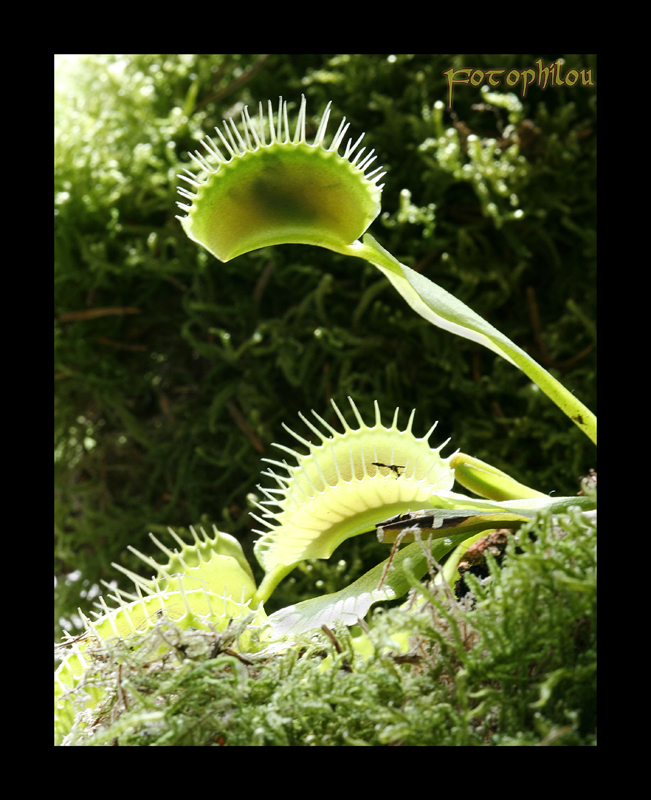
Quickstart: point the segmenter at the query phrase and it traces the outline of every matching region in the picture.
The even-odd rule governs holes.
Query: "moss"
[[[206,632],[177,630],[170,621],[159,626],[140,649],[132,652],[122,643],[105,643],[93,682],[110,689],[103,711],[93,713],[93,731],[70,741],[80,745],[418,745],[596,745],[596,527],[579,514],[564,518],[560,529],[548,517],[526,526],[509,542],[501,569],[489,558],[489,579],[472,582],[473,594],[459,603],[439,591],[419,587],[408,606],[374,613],[369,634],[373,647],[360,656],[358,642],[345,627],[336,631],[340,653],[324,634],[300,638],[281,654],[250,655],[246,664],[228,649],[229,640]],[[410,635],[408,653],[400,644]]]

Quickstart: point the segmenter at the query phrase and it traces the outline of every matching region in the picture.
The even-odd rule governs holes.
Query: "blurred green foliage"
[[[596,466],[594,448],[575,426],[517,370],[488,351],[431,326],[414,314],[372,266],[322,250],[298,245],[259,250],[222,265],[186,238],[176,217],[176,175],[203,134],[243,107],[283,95],[295,109],[304,92],[313,134],[328,99],[334,102],[330,134],[344,115],[387,169],[381,216],[370,231],[394,255],[456,295],[530,353],[595,412],[596,335],[595,232],[596,89],[585,87],[530,88],[524,101],[502,87],[487,94],[471,86],[455,87],[453,113],[448,112],[445,70],[452,66],[529,68],[538,55],[145,55],[88,55],[57,69],[55,200],[55,569],[58,579],[54,626],[80,606],[87,612],[99,580],[118,580],[111,560],[142,571],[126,544],[151,553],[147,532],[212,523],[240,538],[253,564],[247,496],[260,480],[261,456],[276,457],[272,441],[293,445],[281,422],[309,437],[296,413],[313,409],[337,425],[328,402],[332,396],[343,410],[349,394],[369,421],[376,398],[388,423],[394,408],[417,409],[415,432],[421,436],[435,419],[441,420],[432,444],[451,436],[451,446],[487,461],[545,492],[576,494],[579,476]],[[318,591],[333,591],[378,561],[378,543],[352,540],[329,562],[302,566],[280,587],[274,608]],[[592,56],[565,55],[565,68],[597,69]]]

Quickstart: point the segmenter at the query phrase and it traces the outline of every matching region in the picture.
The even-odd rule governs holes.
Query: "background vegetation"
[[[254,564],[248,497],[260,480],[261,457],[275,457],[271,442],[294,443],[281,427],[283,421],[309,438],[296,414],[312,408],[335,424],[330,397],[347,413],[349,394],[368,420],[376,397],[387,421],[395,406],[417,410],[415,431],[421,436],[435,419],[441,422],[432,439],[484,459],[544,492],[576,494],[579,477],[596,465],[594,448],[575,426],[517,370],[488,351],[436,329],[414,315],[372,266],[325,251],[296,245],[259,250],[222,265],[186,237],[176,217],[176,175],[203,134],[243,107],[283,95],[295,109],[304,92],[313,130],[328,100],[333,100],[332,134],[343,115],[387,168],[382,213],[370,231],[395,256],[448,289],[531,353],[595,412],[596,333],[595,236],[596,89],[530,87],[525,100],[501,88],[487,97],[474,87],[455,87],[453,112],[435,106],[448,98],[444,71],[451,66],[529,68],[541,56],[547,65],[559,55],[89,55],[61,68],[57,81],[55,200],[55,507],[56,637],[62,619],[73,622],[77,605],[88,612],[100,579],[121,581],[110,561],[143,571],[126,544],[152,554],[147,533],[212,524],[239,537]],[[279,589],[268,610],[344,585],[385,556],[378,543],[355,540],[345,544],[332,561],[303,565]],[[564,55],[564,69],[597,69],[591,56]]]

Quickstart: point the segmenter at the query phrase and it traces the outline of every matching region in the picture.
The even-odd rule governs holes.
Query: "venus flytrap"
[[[252,602],[265,602],[276,586],[302,559],[329,557],[346,538],[375,530],[380,540],[392,545],[398,536],[407,547],[378,565],[345,589],[331,595],[311,599],[271,614],[269,620],[273,635],[295,634],[330,623],[336,618],[349,624],[364,616],[374,603],[403,595],[411,586],[401,566],[408,558],[410,573],[422,578],[429,568],[419,540],[432,541],[432,556],[439,561],[463,542],[495,528],[518,528],[546,509],[559,514],[574,506],[586,511],[595,507],[591,497],[550,497],[524,486],[488,464],[457,452],[446,458],[440,454],[447,441],[433,449],[428,443],[435,425],[420,439],[412,433],[413,411],[405,430],[399,430],[397,408],[390,428],[382,425],[379,407],[375,402],[375,424],[366,425],[352,400],[348,398],[359,427],[351,428],[334,402],[330,401],[345,430],[342,434],[312,412],[329,436],[301,414],[301,419],[321,441],[316,445],[286,428],[309,452],[305,455],[279,444],[275,446],[296,459],[296,465],[268,459],[273,465],[284,470],[285,476],[271,468],[262,474],[276,482],[270,490],[259,487],[267,499],[257,505],[263,514],[254,517],[266,527],[255,547],[255,555],[267,573]],[[457,477],[481,496],[472,498],[451,490]],[[376,464],[405,464],[400,477]]]
[[[179,177],[191,187],[178,189],[185,201],[177,204],[188,214],[179,218],[188,236],[224,262],[244,253],[270,245],[286,243],[315,244],[345,255],[363,258],[377,267],[416,312],[437,326],[487,347],[519,368],[551,398],[596,444],[596,417],[535,360],[457,298],[394,258],[366,231],[380,211],[381,187],[377,182],[385,174],[380,166],[367,173],[376,156],[360,147],[363,136],[348,142],[341,156],[338,152],[348,129],[344,119],[327,149],[323,142],[331,106],[327,106],[312,145],[305,141],[306,102],[303,96],[293,138],[290,134],[286,102],[280,98],[276,123],[270,101],[266,117],[260,104],[257,123],[244,108],[241,134],[232,119],[224,125],[226,136],[216,127],[220,145],[208,136],[201,141],[208,157],[197,151],[190,156],[200,170],[197,175],[186,169]],[[269,142],[265,132],[268,125]]]
[[[286,103],[280,97],[276,119],[270,101],[265,114],[260,103],[257,121],[244,108],[240,133],[232,118],[224,124],[224,133],[215,128],[220,144],[207,136],[201,143],[206,153],[189,154],[199,170],[198,175],[186,169],[179,177],[191,187],[178,189],[185,201],[178,204],[187,214],[179,218],[187,235],[223,261],[260,247],[283,243],[317,244],[339,253],[365,259],[377,267],[416,312],[436,326],[483,345],[522,370],[596,443],[596,420],[593,414],[531,357],[454,296],[394,258],[366,231],[380,211],[382,167],[368,171],[376,157],[360,148],[363,136],[347,142],[342,156],[338,153],[348,129],[344,118],[328,148],[323,144],[331,104],[326,107],[313,143],[306,142],[306,102],[303,96],[292,138]],[[357,508],[352,515],[344,514],[328,535],[315,536],[309,520],[320,492],[332,497],[328,487],[334,485],[320,474],[315,482],[306,476],[295,492],[291,470],[289,480],[272,475],[279,487],[266,491],[268,504],[274,502],[272,494],[285,495],[286,507],[279,512],[275,529],[261,538],[255,553],[267,573],[254,598],[263,602],[299,557],[328,557],[339,543],[369,522]],[[454,465],[460,483],[489,499],[504,502],[540,498],[539,508],[547,502],[540,493],[525,487],[490,466],[458,453]],[[353,455],[350,469],[337,476],[339,502],[345,508],[347,492],[360,493],[356,482],[371,475],[355,473]],[[477,507],[467,502],[468,520],[457,523],[465,529],[487,527],[490,520],[497,522],[497,511],[486,509],[480,521]],[[459,512],[460,498],[437,491],[437,507]],[[521,523],[529,510],[503,510],[501,523]],[[393,459],[375,457],[369,464],[385,463],[399,478],[399,469],[407,455]],[[399,497],[387,510],[387,517],[408,509]],[[296,533],[292,516],[308,519],[300,535]],[[411,510],[428,508],[415,502]]]
[[[437,563],[452,553],[445,577],[451,581],[463,547],[490,529],[519,527],[546,509],[558,515],[575,506],[584,511],[595,507],[592,497],[551,498],[519,483],[490,465],[459,452],[441,456],[447,441],[434,448],[428,443],[436,424],[420,439],[413,434],[414,410],[401,430],[396,409],[390,427],[383,424],[377,401],[373,424],[365,423],[353,401],[348,398],[358,427],[351,426],[333,401],[332,405],[344,431],[339,431],[314,412],[315,422],[300,414],[310,432],[304,436],[285,427],[306,453],[278,444],[282,460],[270,459],[263,476],[272,483],[262,488],[254,517],[263,527],[254,554],[266,574],[258,587],[237,540],[216,530],[213,537],[190,530],[194,541],[188,544],[172,532],[178,549],[171,550],[151,536],[168,560],[162,565],[130,548],[156,575],[149,581],[115,564],[134,584],[135,594],[111,589],[112,608],[101,598],[97,620],[84,619],[86,633],[63,642],[67,653],[55,676],[57,733],[60,742],[76,724],[73,702],[80,684],[90,710],[102,707],[106,692],[86,680],[108,639],[124,639],[136,650],[147,634],[168,622],[182,629],[225,630],[233,619],[254,619],[232,647],[247,653],[280,636],[283,648],[291,645],[291,636],[338,623],[355,624],[375,602],[401,597]],[[303,97],[293,138],[290,134],[286,102],[280,101],[275,121],[271,105],[254,120],[244,108],[241,132],[230,119],[216,144],[209,136],[201,142],[207,154],[190,154],[199,172],[185,171],[181,223],[188,236],[224,262],[254,249],[282,243],[313,244],[369,261],[380,269],[415,311],[434,324],[483,345],[520,368],[595,441],[596,425],[593,414],[525,353],[456,298],[398,261],[365,232],[380,212],[382,167],[371,168],[376,157],[351,138],[339,154],[348,127],[343,120],[328,148],[324,143],[330,105],[326,109],[312,144],[305,141],[306,103]],[[372,532],[393,548],[386,559],[341,591],[293,605],[266,617],[264,605],[280,581],[304,559],[329,558],[346,538]],[[452,491],[455,480],[478,497],[471,497]],[[251,632],[264,629],[263,642]]]
[[[385,173],[378,168],[366,173],[375,158],[372,151],[364,156],[365,148],[359,148],[363,135],[354,143],[348,141],[343,158],[337,153],[349,126],[342,122],[330,146],[326,148],[323,143],[330,112],[330,103],[326,109],[312,144],[305,142],[306,103],[303,96],[294,136],[290,141],[287,103],[280,100],[276,125],[274,123],[272,105],[268,103],[269,142],[265,132],[267,122],[260,103],[258,126],[251,118],[246,107],[242,114],[244,139],[231,119],[225,126],[226,137],[218,128],[219,146],[208,135],[201,143],[209,158],[197,151],[188,155],[208,178],[202,180],[187,169],[180,176],[192,189],[179,188],[179,193],[192,204],[178,203],[189,214],[179,218],[188,236],[224,262],[244,253],[266,246],[287,243],[313,244],[335,250],[353,243],[368,227],[380,212],[381,186],[376,183]],[[223,156],[220,145],[228,155]]]
[[[99,597],[99,611],[93,621],[80,612],[85,628],[84,635],[65,639],[56,649],[66,648],[64,658],[55,673],[55,736],[58,743],[71,731],[75,718],[74,699],[92,709],[101,707],[106,697],[105,689],[94,687],[92,680],[77,691],[76,686],[89,674],[98,658],[103,658],[103,642],[112,639],[125,639],[135,648],[140,647],[150,631],[170,619],[182,630],[193,628],[209,631],[224,631],[232,621],[251,615],[255,584],[251,570],[236,539],[215,529],[212,537],[203,531],[200,537],[191,526],[192,544],[188,544],[170,529],[170,534],[180,549],[171,550],[150,534],[152,540],[167,557],[167,561],[162,564],[130,547],[128,548],[156,573],[153,579],[147,580],[117,564],[112,565],[133,581],[135,594],[111,588],[108,597],[116,604],[110,608],[103,597]],[[252,622],[255,627],[267,623],[262,606],[255,611]],[[251,633],[244,633],[236,646],[246,649],[251,646]]]
[[[265,528],[255,547],[256,557],[267,574],[258,588],[238,541],[215,529],[213,537],[191,529],[191,545],[170,530],[178,548],[173,551],[149,534],[168,559],[163,565],[129,547],[156,575],[151,581],[118,565],[113,565],[134,582],[135,594],[113,589],[109,596],[118,606],[111,609],[102,597],[97,620],[84,619],[86,634],[63,643],[67,652],[55,675],[57,741],[62,741],[79,722],[72,699],[96,712],[107,701],[105,688],[95,688],[87,679],[107,639],[124,639],[136,649],[149,631],[170,620],[180,628],[224,631],[231,621],[255,615],[234,647],[245,653],[270,645],[280,637],[283,649],[291,645],[291,637],[334,623],[355,624],[375,603],[401,597],[428,572],[432,556],[438,562],[479,532],[499,527],[517,527],[533,519],[541,509],[561,514],[571,507],[594,508],[592,498],[550,498],[520,484],[489,465],[459,453],[442,458],[441,451],[448,441],[432,449],[428,442],[436,424],[421,439],[412,434],[413,410],[404,431],[399,428],[397,408],[390,427],[383,426],[377,402],[374,425],[366,425],[352,400],[348,398],[359,428],[351,427],[335,403],[331,403],[344,429],[342,434],[313,412],[325,432],[301,414],[301,419],[320,441],[317,445],[286,428],[307,451],[306,455],[280,444],[275,446],[296,460],[296,464],[266,458],[271,467],[262,474],[275,485],[259,489],[266,499],[258,503],[258,520]],[[263,606],[277,585],[299,562],[309,558],[328,558],[346,538],[376,531],[381,541],[395,544],[389,557],[341,591],[288,606],[267,618]],[[489,500],[470,497],[451,491],[455,478]],[[385,464],[402,466],[399,476]],[[408,545],[396,552],[399,542]]]

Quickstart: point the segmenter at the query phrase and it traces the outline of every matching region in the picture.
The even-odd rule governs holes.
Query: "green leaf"
[[[521,369],[538,387],[553,400],[592,441],[596,443],[596,417],[575,396],[525,352],[462,302],[441,287],[398,261],[367,232],[362,242],[356,242],[337,251],[368,260],[381,270],[414,311],[435,325],[486,347]]]
[[[310,599],[277,611],[267,619],[272,627],[272,636],[296,635],[324,625],[332,626],[336,623],[353,625],[363,618],[374,603],[395,599],[405,594],[412,587],[414,578],[418,580],[426,574],[428,567],[422,545],[417,542],[402,549],[394,557],[381,588],[379,588],[389,558],[377,565],[343,590],[327,595]],[[431,554],[438,561],[473,533],[465,532],[433,542]]]
[[[450,466],[455,470],[455,480],[465,488],[484,498],[501,501],[529,497],[546,497],[542,493],[516,481],[510,476],[485,462],[460,452],[454,454],[450,460]]]

